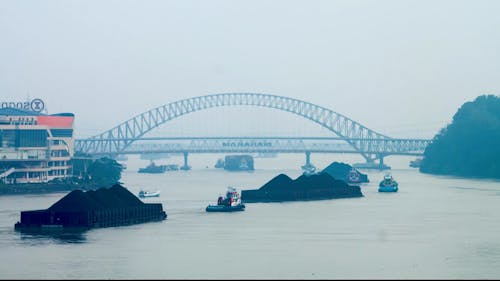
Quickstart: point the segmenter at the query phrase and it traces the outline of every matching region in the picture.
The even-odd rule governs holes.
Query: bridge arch
[[[362,152],[365,151],[372,151],[373,139],[390,140],[391,138],[374,131],[347,117],[332,110],[304,101],[288,97],[258,93],[222,93],[216,94],[194,97],[177,101],[163,105],[137,115],[107,131],[76,143],[75,150],[86,153],[116,154],[125,150],[130,144],[139,139],[145,134],[157,127],[175,118],[194,112],[210,108],[222,106],[252,106],[265,107],[289,112],[305,118],[316,123],[329,130],[348,143],[368,161],[373,160],[371,155]]]

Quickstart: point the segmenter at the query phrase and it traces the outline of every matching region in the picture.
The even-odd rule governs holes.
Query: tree
[[[424,173],[456,175],[467,177],[500,178],[500,97],[492,95],[484,95],[478,97],[472,102],[468,102],[462,105],[462,106],[453,117],[452,123],[438,133],[433,139],[432,143],[428,145],[424,153],[424,157],[419,170]]]
[[[91,155],[80,153],[76,153],[72,160],[73,166],[73,176],[86,183],[89,183],[101,186],[110,186],[118,183],[121,177],[121,173],[124,169],[124,166],[119,163],[115,160],[107,157],[104,157],[97,159],[92,158]]]
[[[102,158],[95,160],[88,169],[88,174],[91,181],[99,185],[106,186],[111,186],[119,182],[121,177],[121,173],[124,168],[122,165],[115,160],[110,158],[102,157]]]

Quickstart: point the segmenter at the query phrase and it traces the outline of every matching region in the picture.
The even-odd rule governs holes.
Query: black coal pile
[[[349,182],[353,182],[351,177],[351,180],[350,177],[350,173],[355,172],[358,174],[358,178],[360,178],[356,181],[359,183],[365,183],[369,182],[368,176],[367,175],[360,172],[356,169],[349,165],[345,163],[337,162],[333,162],[328,166],[321,171],[321,173],[327,173],[333,177],[337,179],[339,179],[349,183]]]
[[[48,228],[52,229],[59,228],[80,228],[103,227],[127,225],[152,221],[164,220],[167,216],[161,203],[144,203],[127,189],[119,184],[117,184],[109,188],[101,188],[97,190],[84,191],[80,190],[73,190],[46,210],[21,211],[21,221],[15,224],[15,229],[34,228]]]
[[[352,186],[341,180],[335,179],[327,173],[321,173],[310,175],[302,175],[293,181],[288,175],[281,174],[275,177],[258,189],[252,190],[242,190],[242,201],[245,203],[268,202],[297,201],[317,200],[341,198],[359,197],[363,196],[359,186]]]

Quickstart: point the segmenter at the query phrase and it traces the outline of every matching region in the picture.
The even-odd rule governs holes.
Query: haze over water
[[[498,94],[500,71],[500,0],[461,1],[367,0],[179,1],[147,0],[28,1],[2,0],[0,6],[0,101],[17,101],[41,98],[50,114],[69,112],[75,114],[75,137],[79,139],[97,135],[153,108],[184,99],[218,93],[264,93],[288,97],[315,104],[342,114],[370,129],[393,138],[431,138],[448,124],[459,107],[483,94]],[[426,175],[408,167],[409,157],[393,156],[384,158],[400,186],[396,194],[379,194],[376,187],[384,172],[366,171],[371,182],[362,186],[363,198],[265,204],[248,204],[244,212],[224,214],[205,212],[204,208],[230,185],[243,189],[258,188],[281,172],[297,178],[305,155],[280,155],[275,159],[255,159],[256,171],[232,173],[212,168],[219,155],[189,155],[193,170],[154,175],[137,173],[138,168],[148,165],[147,161],[131,156],[121,182],[135,194],[140,190],[161,190],[161,197],[144,200],[162,203],[169,217],[166,221],[122,227],[95,229],[79,234],[46,237],[19,234],[13,228],[22,210],[45,209],[63,197],[64,193],[40,195],[0,196],[0,278],[60,279],[65,278],[211,278],[216,279],[267,278],[335,279],[348,278],[500,278],[500,183],[496,181]],[[332,132],[303,118],[278,110],[232,107],[195,112],[165,123],[144,137],[229,136],[332,136]],[[351,164],[365,161],[358,155],[312,155],[311,160],[320,170],[335,160]],[[181,156],[156,162],[182,164]]]
[[[49,113],[70,112],[76,114],[75,135],[79,138],[99,134],[138,114],[159,106],[183,99],[210,94],[234,92],[268,93],[307,101],[341,113],[371,129],[391,137],[431,138],[450,121],[457,108],[481,94],[499,94],[500,50],[500,2],[493,0],[462,1],[450,0],[429,1],[361,0],[302,0],[245,1],[213,0],[209,1],[115,0],[60,1],[54,0],[30,1],[2,0],[0,4],[0,100],[16,101],[35,97],[43,99]]]
[[[147,161],[130,155],[122,179],[123,184],[135,195],[142,188],[149,190],[161,190],[161,197],[144,199],[145,202],[161,202],[169,217],[166,221],[121,227],[94,229],[81,234],[62,236],[34,236],[15,232],[13,226],[20,217],[20,211],[47,208],[66,194],[7,196],[0,197],[0,278],[14,278],[56,279],[67,278],[207,278],[211,279],[272,278],[300,279],[381,278],[500,278],[500,223],[500,186],[498,181],[464,179],[452,177],[426,175],[408,167],[408,157],[388,157],[385,162],[393,167],[391,172],[400,185],[400,191],[393,194],[377,193],[377,186],[384,173],[379,171],[366,171],[371,182],[361,186],[364,197],[360,198],[300,202],[247,204],[245,212],[229,213],[206,213],[204,209],[209,203],[215,203],[218,195],[230,185],[243,189],[258,188],[279,173],[284,173],[295,179],[299,174],[305,156],[285,154],[275,158],[255,158],[256,171],[252,172],[228,172],[213,168],[217,155],[192,155],[190,159],[193,170],[152,174],[139,174],[136,169],[147,165]],[[356,161],[355,157],[343,155],[313,155],[311,160],[320,170],[333,161]],[[156,161],[158,163],[182,163],[181,156]]]

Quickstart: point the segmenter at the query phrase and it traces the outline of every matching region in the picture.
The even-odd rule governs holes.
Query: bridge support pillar
[[[179,168],[182,170],[190,170],[191,168],[192,167],[188,165],[188,152],[183,152],[184,161],[184,165],[181,167]]]
[[[378,154],[379,164],[379,166],[378,164],[380,170],[383,170],[390,169],[390,167],[384,164],[384,155],[382,154]]]
[[[304,172],[311,173],[315,172],[316,168],[311,162],[310,160],[310,156],[311,152],[310,151],[306,151],[306,163],[301,167]]]

